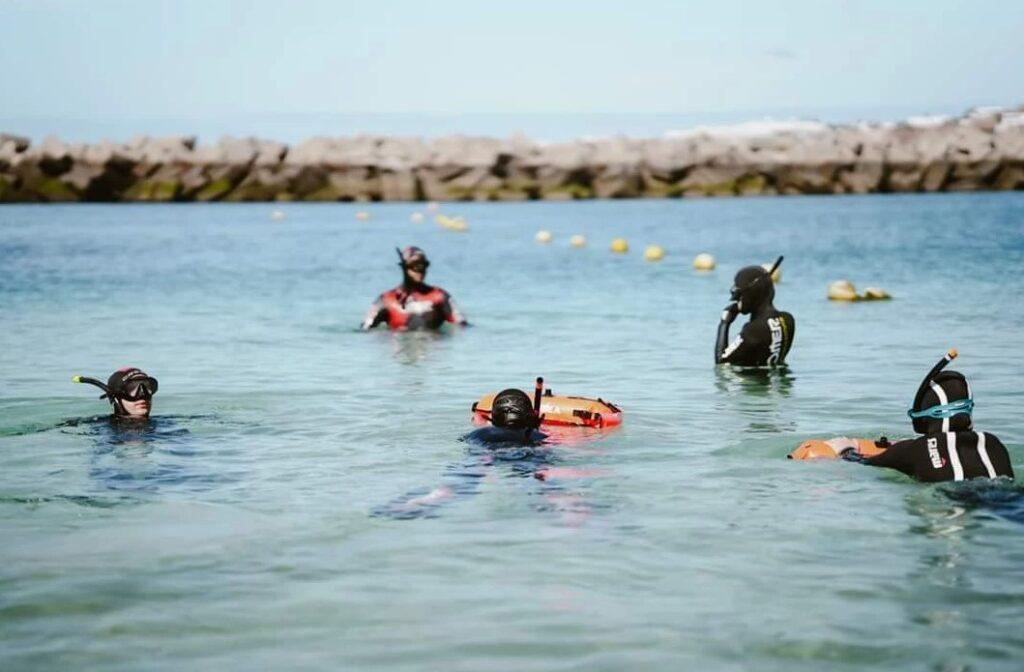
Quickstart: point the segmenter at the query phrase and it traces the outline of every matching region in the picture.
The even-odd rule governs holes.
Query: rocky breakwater
[[[225,138],[214,145],[197,145],[195,137],[139,138],[126,143],[68,144],[51,137],[34,146],[25,139],[0,133],[0,202],[128,201],[324,201],[507,200],[718,196],[1004,190],[1024,189],[1024,110],[976,110],[958,118],[912,119],[902,123],[832,126],[816,123],[752,124],[678,132],[656,139],[605,138],[541,144],[518,136],[507,140],[456,136],[430,140],[390,137],[313,138],[292,147],[266,140]]]

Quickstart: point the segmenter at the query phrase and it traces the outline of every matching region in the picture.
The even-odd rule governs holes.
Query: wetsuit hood
[[[517,389],[507,389],[498,393],[493,400],[491,408],[491,421],[494,426],[511,429],[535,429],[540,423],[532,401],[526,393]]]
[[[746,314],[757,312],[760,308],[770,305],[773,301],[775,292],[770,273],[764,268],[760,266],[749,266],[743,268],[736,274],[731,292],[732,300],[738,302],[738,306],[741,313]]]
[[[912,408],[908,413],[912,421],[913,427],[918,434],[927,435],[948,432],[970,431],[972,427],[973,400],[970,385],[962,374],[956,371],[944,371],[925,378],[915,396]]]
[[[409,289],[416,289],[427,287],[425,280],[426,273],[430,263],[425,253],[421,248],[414,246],[409,246],[401,250],[395,249],[399,257],[399,264],[403,273],[403,285]],[[415,265],[420,265],[423,269],[423,281],[414,281],[409,275],[409,268]]]

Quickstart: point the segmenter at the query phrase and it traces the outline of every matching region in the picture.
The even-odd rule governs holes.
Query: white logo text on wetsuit
[[[783,341],[783,330],[781,318],[769,318],[767,321],[771,335],[771,343],[769,347],[770,355],[767,362],[769,366],[773,366],[777,364],[780,358]]]
[[[929,456],[932,466],[936,469],[942,468],[943,462],[937,446],[937,438],[927,438],[927,447]]]

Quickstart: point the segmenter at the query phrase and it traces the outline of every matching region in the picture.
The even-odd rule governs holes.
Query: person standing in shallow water
[[[718,329],[715,348],[715,364],[730,364],[746,367],[772,367],[782,365],[792,345],[795,332],[795,319],[790,313],[777,310],[773,304],[775,290],[772,275],[782,261],[781,255],[770,271],[760,266],[749,266],[742,269],[736,274],[731,292],[731,301],[723,311]],[[729,343],[729,328],[740,313],[752,316],[737,338]]]
[[[402,284],[381,294],[371,306],[361,326],[364,331],[385,323],[392,330],[438,329],[445,323],[466,325],[467,321],[456,308],[450,296],[444,289],[426,284],[425,276],[430,263],[422,249],[411,245],[398,252],[403,275]]]

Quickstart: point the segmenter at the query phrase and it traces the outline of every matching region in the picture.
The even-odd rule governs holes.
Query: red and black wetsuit
[[[449,294],[441,288],[424,284],[412,285],[404,284],[382,293],[371,306],[362,325],[362,329],[369,329],[385,322],[392,330],[438,329],[445,323],[464,325],[466,321],[456,308]]]

